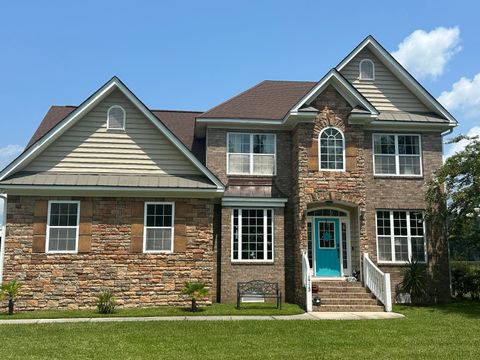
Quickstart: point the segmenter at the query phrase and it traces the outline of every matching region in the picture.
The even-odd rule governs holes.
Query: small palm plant
[[[191,297],[191,311],[194,312],[198,311],[197,299],[199,299],[207,297],[209,293],[208,289],[206,288],[204,283],[186,282],[182,291],[182,293]]]
[[[409,293],[411,297],[412,303],[419,303],[426,294],[425,279],[424,275],[425,269],[416,261],[411,261],[406,268],[403,273],[403,279],[400,285],[403,291]]]
[[[20,289],[22,286],[22,284],[15,280],[14,280],[2,285],[1,288],[1,292],[0,294],[3,299],[4,297],[8,298],[8,313],[9,315],[13,315],[14,311],[14,305]]]

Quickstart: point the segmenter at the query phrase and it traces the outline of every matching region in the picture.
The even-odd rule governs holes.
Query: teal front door
[[[315,265],[316,276],[329,276],[333,277],[340,276],[341,273],[340,268],[340,220],[337,218],[314,218]]]

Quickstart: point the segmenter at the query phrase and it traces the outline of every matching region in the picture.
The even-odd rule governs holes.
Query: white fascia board
[[[285,203],[289,202],[287,198],[258,198],[228,197],[222,197],[222,206],[229,207],[285,207]]]
[[[70,196],[96,196],[119,197],[119,196],[134,197],[138,196],[147,197],[172,196],[186,198],[219,198],[223,196],[223,191],[218,189],[190,188],[137,188],[114,186],[50,186],[12,185],[0,185],[0,191],[12,195],[47,195]]]
[[[4,179],[28,160],[32,160],[36,156],[52,142],[63,134],[70,127],[110,93],[115,88],[119,89],[152,123],[175,146],[181,152],[206,176],[216,185],[219,190],[224,191],[224,186],[190,151],[184,144],[180,142],[176,136],[147,108],[117,77],[114,77],[103,86],[88,99],[78,108],[69,115],[59,124],[54,128],[52,132],[40,140],[8,166],[0,175],[0,181]]]
[[[457,120],[432,96],[408,71],[395,60],[393,56],[380,45],[372,36],[369,36],[364,40],[346,57],[335,67],[339,72],[361,51],[366,47],[370,45],[370,48],[376,56],[385,61],[384,65],[395,74],[404,85],[410,90],[424,103],[430,105],[432,109],[443,116],[448,119],[452,126],[457,126]]]
[[[338,73],[336,69],[331,69],[319,82],[315,87],[311,90],[293,107],[288,116],[293,113],[297,113],[302,106],[312,100],[322,92],[327,86],[331,84],[354,106],[359,104],[369,110],[371,114],[378,115],[378,111],[359,93],[357,89],[352,86],[345,78]]]

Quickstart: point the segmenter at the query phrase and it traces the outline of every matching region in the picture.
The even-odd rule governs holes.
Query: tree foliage
[[[459,136],[451,140],[450,143],[455,143],[464,139],[469,141],[464,150],[457,153],[447,159],[445,163],[437,172],[435,177],[429,183],[426,199],[428,204],[427,209],[427,218],[438,223],[449,223],[449,238],[454,247],[461,249],[476,252],[480,247],[480,219],[475,209],[480,207],[480,139],[476,137]]]

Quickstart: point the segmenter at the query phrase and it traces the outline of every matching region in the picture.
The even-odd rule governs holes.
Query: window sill
[[[60,255],[62,254],[67,255],[75,255],[79,253],[76,251],[46,251],[45,254],[49,254]]]
[[[374,174],[374,179],[397,179],[402,180],[400,179],[417,180],[422,179],[425,177],[422,175],[398,175],[390,174],[392,175],[384,174]]]
[[[229,177],[248,178],[248,177],[253,178],[271,178],[276,177],[276,174],[269,175],[255,174],[237,174],[227,173],[228,178]]]
[[[231,260],[231,264],[234,265],[273,265],[275,261],[271,260]]]
[[[145,254],[172,254],[175,252],[170,250],[166,251],[148,251],[146,250],[142,252]]]

